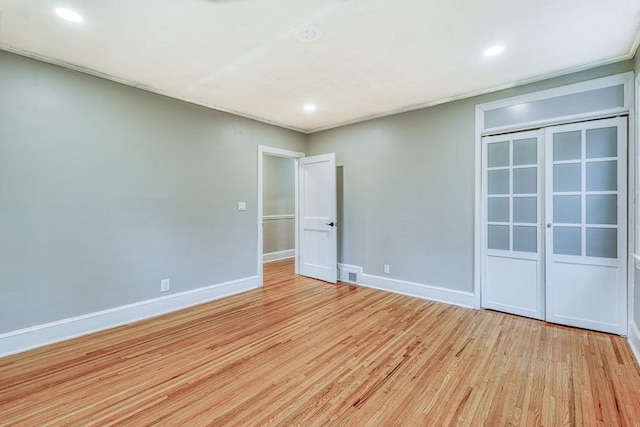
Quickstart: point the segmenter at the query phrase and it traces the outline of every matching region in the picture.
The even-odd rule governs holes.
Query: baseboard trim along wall
[[[268,253],[263,254],[263,263],[266,263],[274,261],[286,259],[295,257],[295,249],[292,249],[288,250],[280,251]]]
[[[0,357],[6,356],[43,346],[115,327],[178,310],[260,287],[258,275],[174,294],[75,317],[5,333],[0,335]]]
[[[340,280],[379,290],[440,302],[468,308],[474,308],[474,293],[455,290],[428,285],[363,273],[362,267],[344,264],[339,264],[339,274]],[[345,280],[349,272],[353,272],[357,273],[357,280],[353,281]]]
[[[639,366],[640,366],[640,329],[634,320],[631,324],[629,328],[628,339],[629,344]]]

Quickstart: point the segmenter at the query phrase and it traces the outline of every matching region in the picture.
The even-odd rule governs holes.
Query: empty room
[[[241,426],[640,426],[640,0],[472,1],[390,0],[225,0],[43,1],[3,0],[0,7],[0,426],[88,426],[92,425]]]

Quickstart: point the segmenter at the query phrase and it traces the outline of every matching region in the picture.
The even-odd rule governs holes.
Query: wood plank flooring
[[[264,288],[141,322],[0,359],[0,425],[67,425],[266,426],[271,425],[338,426],[516,426],[623,426],[640,425],[640,374],[626,341],[620,337],[559,326],[490,311],[476,311],[344,284],[332,285],[294,275],[291,260],[266,264]]]

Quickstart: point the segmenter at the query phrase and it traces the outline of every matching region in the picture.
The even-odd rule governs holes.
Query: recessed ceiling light
[[[496,45],[489,48],[484,51],[484,55],[487,56],[494,56],[500,54],[504,51],[504,46],[500,45]]]
[[[304,105],[303,109],[308,112],[312,112],[316,110],[316,105],[312,104],[308,104]]]
[[[78,13],[72,10],[64,8],[56,8],[55,11],[58,16],[66,20],[71,22],[78,23],[83,22],[83,17]]]

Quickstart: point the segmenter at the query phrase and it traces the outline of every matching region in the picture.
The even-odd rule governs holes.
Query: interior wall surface
[[[263,162],[263,210],[265,218],[263,222],[263,254],[293,250],[295,246],[295,160],[290,158],[283,158],[274,156],[264,155]],[[287,218],[273,218],[273,216],[284,216],[292,216]]]
[[[160,280],[170,278],[171,294],[256,275],[257,246],[257,148],[259,144],[304,152],[307,138],[303,134],[183,102],[5,52],[0,52],[0,273],[3,282],[0,300],[0,333],[160,297]],[[238,201],[246,201],[247,211],[238,211]]]
[[[343,165],[343,221],[340,262],[362,267],[365,273],[449,289],[472,292],[474,284],[474,231],[476,142],[475,135],[475,108],[478,104],[634,70],[634,62],[629,60],[470,98],[314,133],[308,136],[307,155],[335,152],[338,164]],[[385,264],[391,266],[389,275],[382,272]]]

